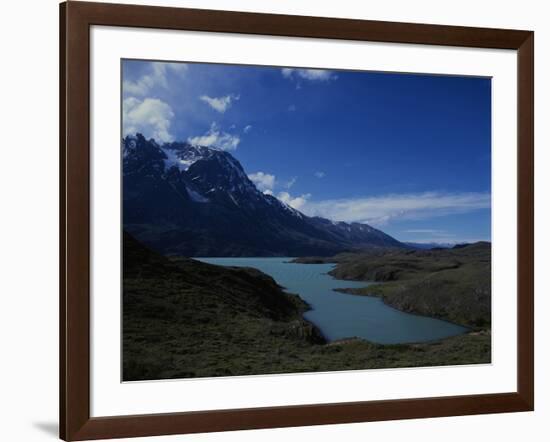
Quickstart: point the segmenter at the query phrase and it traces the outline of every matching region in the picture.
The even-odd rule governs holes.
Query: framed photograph
[[[533,170],[534,34],[529,31],[473,28],[69,1],[60,6],[61,271],[60,280],[60,438],[78,440],[523,411],[533,410]]]

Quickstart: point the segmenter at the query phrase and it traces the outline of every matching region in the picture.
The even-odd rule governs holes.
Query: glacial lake
[[[305,319],[315,324],[329,341],[345,338],[358,337],[381,344],[390,344],[432,341],[464,333],[468,330],[458,325],[432,318],[402,312],[383,303],[380,298],[375,297],[351,295],[333,291],[337,288],[356,288],[368,286],[368,282],[347,281],[334,278],[327,273],[336,265],[332,264],[305,264],[289,263],[293,258],[194,258],[204,262],[225,266],[253,267],[271,276],[289,292],[297,294],[313,308],[304,314]]]

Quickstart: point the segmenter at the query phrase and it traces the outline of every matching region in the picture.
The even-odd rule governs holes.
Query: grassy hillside
[[[341,291],[354,294],[380,296],[388,304],[403,311],[416,313],[444,319],[479,330],[489,329],[491,322],[491,247],[489,243],[481,242],[449,249],[439,249],[416,251],[392,251],[380,254],[355,255],[355,257],[348,255],[340,256],[336,268],[330,272],[336,278],[353,280],[376,281],[382,283],[359,289],[346,289]]]
[[[313,325],[302,318],[302,313],[309,308],[298,296],[285,293],[272,278],[254,269],[220,267],[188,259],[170,260],[149,250],[125,233],[124,237],[123,336],[123,377],[124,381],[137,380],[339,370],[480,363],[490,361],[490,336],[486,332],[459,336],[435,343],[408,345],[379,345],[356,339],[350,339],[328,344]]]
[[[261,355],[274,351],[275,356],[279,347],[289,346],[298,347],[324,343],[324,339],[313,325],[304,320],[301,315],[309,306],[297,296],[284,293],[272,278],[254,269],[220,267],[188,259],[179,259],[176,263],[147,249],[125,233],[124,238],[123,341],[123,371],[125,380],[160,378],[226,375],[249,371],[249,360],[253,354],[269,367],[269,359]]]

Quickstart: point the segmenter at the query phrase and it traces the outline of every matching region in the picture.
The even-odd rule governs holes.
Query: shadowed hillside
[[[204,375],[215,376],[247,371],[246,355],[239,352],[259,352],[290,342],[294,345],[309,345],[325,342],[316,328],[300,316],[310,307],[297,296],[285,293],[272,278],[255,269],[219,267],[190,259],[170,260],[149,250],[125,232],[123,265],[124,271],[123,310],[124,380],[149,379],[159,377],[185,377],[197,375],[196,368]]]

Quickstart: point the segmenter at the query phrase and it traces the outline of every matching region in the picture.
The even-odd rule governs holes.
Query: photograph
[[[159,442],[394,442],[540,441],[548,439],[550,416],[550,361],[549,280],[545,273],[546,251],[550,249],[550,212],[546,189],[550,189],[550,132],[547,128],[550,28],[544,2],[461,2],[460,7],[433,0],[375,2],[250,0],[30,0],[4,3],[5,68],[0,70],[4,116],[2,168],[2,295],[2,398],[5,411],[0,440],[11,442],[129,440]]]
[[[491,77],[459,76],[122,59],[121,63],[122,261],[122,381],[128,381],[477,364],[491,363]]]

